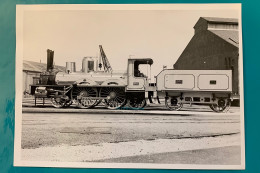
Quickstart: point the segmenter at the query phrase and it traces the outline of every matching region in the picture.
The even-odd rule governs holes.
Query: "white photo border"
[[[37,5],[16,5],[16,61],[15,84],[16,95],[15,96],[15,122],[14,157],[14,166],[33,167],[52,167],[75,168],[127,168],[150,169],[216,169],[220,170],[229,169],[236,169],[238,170],[245,169],[245,142],[244,119],[244,97],[243,74],[242,32],[241,7],[242,4],[238,3],[231,4],[231,3],[224,4],[101,4],[69,4]],[[22,89],[21,85],[23,77],[21,72],[23,67],[23,16],[26,10],[35,11],[46,10],[238,10],[239,14],[239,65],[240,97],[240,112],[241,156],[241,165],[210,165],[188,164],[159,164],[137,163],[113,163],[79,162],[63,162],[31,161],[25,161],[21,160],[21,141],[22,119]]]

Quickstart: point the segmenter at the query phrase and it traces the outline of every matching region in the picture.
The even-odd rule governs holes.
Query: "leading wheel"
[[[183,104],[179,102],[177,97],[166,97],[165,100],[165,104],[168,109],[172,110],[176,110],[177,111],[181,109],[183,105]]]
[[[54,98],[51,98],[51,102],[53,106],[53,107],[57,108],[61,108],[65,106],[66,102],[66,100],[61,98],[62,97],[58,97]]]
[[[229,99],[219,99],[217,103],[218,104],[214,104],[210,105],[210,108],[215,112],[219,112],[217,113],[221,112],[225,112],[229,110],[231,103]]]
[[[106,99],[104,99],[105,103],[105,106],[110,109],[117,109],[125,105],[126,101],[126,96],[124,88],[111,87],[107,87],[105,88],[101,88],[100,93],[100,97],[106,97]]]
[[[77,96],[76,100],[78,104],[78,107],[81,108],[90,108],[94,107],[97,101],[96,96],[97,98],[97,90],[94,88],[78,88],[77,91]]]

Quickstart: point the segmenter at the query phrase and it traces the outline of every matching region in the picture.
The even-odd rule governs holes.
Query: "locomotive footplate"
[[[87,99],[99,100],[104,99],[110,99],[110,96],[104,97],[87,97],[81,96],[77,96],[78,101],[79,100],[84,98]]]

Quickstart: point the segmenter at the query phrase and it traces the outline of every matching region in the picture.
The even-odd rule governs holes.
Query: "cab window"
[[[134,65],[134,76],[137,77],[147,77],[148,74],[146,74],[147,72],[148,64],[140,64],[139,62],[135,62]]]

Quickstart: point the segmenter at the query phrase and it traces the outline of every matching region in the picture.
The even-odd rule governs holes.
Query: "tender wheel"
[[[145,99],[131,98],[132,99],[128,99],[127,102],[127,106],[131,107],[129,108],[139,109],[144,108],[146,105],[146,100]]]
[[[55,97],[57,98],[51,98],[52,105],[56,108],[61,108],[65,106],[66,102],[67,101],[59,97]]]
[[[228,111],[230,107],[231,103],[229,99],[219,99],[217,104],[214,104],[210,105],[210,107],[213,111],[217,112],[221,112]]]
[[[126,103],[126,96],[124,88],[108,87],[110,88],[102,88],[100,91],[100,97],[106,97],[108,98],[104,100],[105,102],[105,106],[110,109],[116,109],[121,107],[125,105]]]
[[[78,92],[76,100],[78,104],[78,107],[81,108],[90,108],[94,107],[97,101],[98,100],[92,97],[97,97],[97,90],[94,88],[78,88],[77,90]]]
[[[174,97],[166,97],[165,100],[165,104],[168,109],[172,110],[176,110],[177,111],[181,109],[183,105],[183,104],[178,101],[178,98]]]

